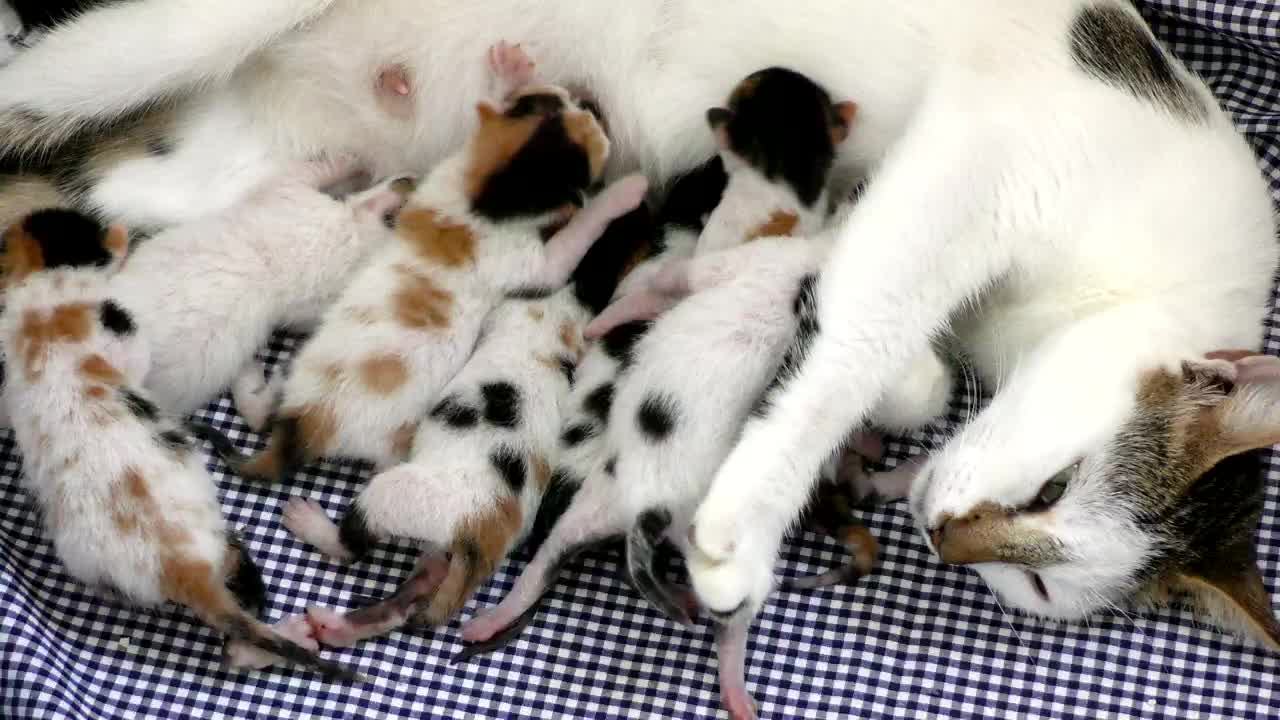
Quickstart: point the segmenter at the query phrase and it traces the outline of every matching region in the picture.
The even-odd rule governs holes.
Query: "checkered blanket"
[[[720,712],[710,631],[679,630],[621,583],[616,558],[603,551],[576,562],[522,637],[507,650],[455,668],[448,659],[461,649],[455,625],[438,631],[404,631],[331,655],[369,673],[374,684],[354,687],[327,684],[301,672],[233,674],[220,669],[220,640],[180,610],[140,612],[95,595],[66,576],[41,532],[36,515],[17,485],[22,463],[9,435],[0,436],[0,718],[60,719],[214,717],[220,718],[523,717],[717,717]],[[754,630],[748,653],[748,682],[767,717],[972,718],[1280,718],[1280,658],[1199,626],[1187,612],[1094,617],[1089,623],[1064,624],[1007,615],[974,574],[938,564],[915,535],[902,507],[889,507],[866,518],[886,549],[879,570],[856,585],[809,593],[779,593],[768,603]],[[1280,4],[1272,0],[1154,0],[1139,4],[1158,31],[1208,82],[1252,143],[1280,202]],[[410,569],[412,556],[407,549],[383,549],[351,569],[335,567],[289,537],[280,524],[280,506],[292,494],[312,497],[334,511],[350,503],[366,468],[334,463],[319,466],[282,489],[262,489],[221,473],[217,476],[226,511],[265,573],[273,620],[317,604],[342,608],[391,591]],[[836,544],[806,533],[788,547],[778,572],[790,576],[826,569],[842,558]],[[1260,561],[1271,588],[1280,582],[1280,493],[1272,481],[1258,538]],[[260,446],[224,397],[202,414],[247,448]],[[527,558],[518,554],[469,605],[463,616],[500,599]],[[943,427],[890,445],[896,453],[938,442],[947,431]],[[265,352],[271,362],[287,356],[296,340],[283,336]],[[1280,312],[1268,329],[1267,350],[1280,354]],[[1269,458],[1267,475],[1280,478],[1280,464]],[[953,423],[971,400],[960,397]]]

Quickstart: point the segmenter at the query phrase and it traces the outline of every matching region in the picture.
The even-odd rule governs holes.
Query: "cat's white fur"
[[[1125,3],[1070,0],[881,3],[870,0],[816,2],[788,12],[770,0],[651,0],[562,4],[506,0],[461,5],[443,0],[331,0],[328,11],[306,29],[280,38],[222,82],[244,53],[181,53],[175,41],[163,70],[112,63],[163,31],[164,2],[128,3],[132,22],[108,34],[91,14],[71,32],[61,29],[0,72],[0,102],[6,109],[25,105],[57,116],[104,107],[109,115],[153,89],[207,83],[198,115],[213,146],[263,150],[273,161],[330,145],[395,166],[429,163],[462,140],[472,119],[460,111],[483,78],[456,58],[474,57],[500,35],[530,43],[548,80],[579,81],[598,97],[611,119],[615,163],[667,177],[711,151],[700,116],[671,109],[711,107],[744,74],[775,63],[790,66],[860,105],[860,128],[843,149],[837,180],[874,167],[874,181],[845,225],[821,284],[822,332],[803,370],[764,422],[751,423],[721,470],[696,524],[697,546],[714,565],[726,595],[771,564],[777,543],[809,495],[811,478],[850,426],[866,416],[894,375],[958,309],[969,308],[971,321],[957,326],[987,376],[1002,386],[997,401],[935,460],[912,504],[923,528],[987,501],[1017,505],[1033,495],[1046,478],[1112,436],[1131,409],[1138,372],[1224,347],[1257,347],[1276,257],[1271,204],[1251,152],[1203,85],[1174,61],[1172,73],[1204,111],[1195,121],[1088,73],[1071,57],[1071,24],[1086,6],[1134,11]],[[182,2],[186,22],[201,29],[200,48],[263,48],[286,27],[238,22],[242,4]],[[399,59],[414,72],[416,112],[411,122],[379,115],[370,102],[369,77],[387,59]],[[195,187],[229,174],[217,163],[171,166],[174,184]],[[1069,606],[1024,605],[1033,612],[1079,615],[1098,606],[1065,583],[1050,596],[1075,596]],[[1092,537],[1110,542],[1112,519],[1100,514],[1093,528],[1058,528],[1073,546]],[[981,568],[998,592],[1018,601],[1008,580]],[[284,2],[297,19],[311,16],[317,2]],[[236,136],[208,108],[237,116]]]
[[[384,216],[397,210],[409,188],[393,189],[393,179],[338,201],[320,190],[356,170],[346,161],[300,164],[290,172],[273,178],[239,204],[224,213],[167,229],[139,244],[112,282],[112,294],[131,312],[150,339],[151,365],[145,384],[158,406],[169,412],[185,416],[203,406],[232,382],[278,326],[286,326],[298,331],[309,331],[370,254],[391,238]]]

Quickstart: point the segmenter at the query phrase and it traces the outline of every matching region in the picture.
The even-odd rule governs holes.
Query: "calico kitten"
[[[582,511],[582,507],[598,508],[613,485],[604,470],[609,460],[606,431],[618,373],[631,362],[633,347],[650,325],[642,321],[617,327],[590,344],[577,370],[560,435],[560,446],[551,483],[539,507],[528,542],[535,555],[521,573],[512,591],[495,607],[478,615],[463,626],[463,638],[473,643],[460,657],[465,658],[495,650],[516,637],[532,617],[540,600],[566,564],[585,549],[609,539],[594,532],[597,519]],[[624,266],[614,292],[596,302],[599,311],[611,300],[647,286],[652,276],[668,263],[691,256],[706,221],[719,203],[728,179],[718,156],[673,181],[654,222],[635,213],[617,219],[593,250],[604,247],[630,248],[639,264]]]
[[[374,476],[336,527],[316,503],[296,498],[285,508],[285,524],[295,535],[335,559],[350,562],[363,556],[377,541],[391,537],[413,540],[426,546],[416,571],[390,599],[343,615],[319,607],[308,611],[318,641],[331,645],[343,645],[386,632],[414,619],[434,627],[448,622],[528,531],[550,480],[559,424],[569,392],[570,375],[582,351],[581,331],[591,315],[567,287],[544,299],[509,299],[493,311],[474,355],[441,393],[441,399],[409,439],[413,449],[408,462]]]
[[[304,463],[326,456],[363,458],[384,469],[405,459],[405,439],[473,350],[485,317],[507,292],[527,286],[560,287],[610,219],[636,206],[647,188],[643,178],[631,177],[613,184],[582,212],[575,212],[587,188],[600,177],[610,145],[593,115],[579,108],[564,89],[547,86],[525,86],[502,111],[485,101],[477,105],[478,128],[466,147],[436,168],[409,198],[396,223],[396,239],[373,256],[334,305],[292,363],[266,449],[250,459],[231,458],[242,475],[276,481]],[[540,230],[571,215],[569,224],[544,244]]]
[[[231,662],[260,662],[262,653],[305,666],[334,678],[354,678],[350,670],[320,659],[311,649],[263,624],[252,612],[261,606],[264,592],[259,572],[224,520],[214,484],[189,429],[164,416],[137,384],[145,368],[145,339],[137,333],[126,311],[111,298],[108,276],[117,271],[128,249],[128,235],[119,225],[105,229],[91,219],[70,211],[52,210],[35,213],[6,232],[3,263],[7,304],[0,318],[0,334],[9,353],[4,403],[15,418],[16,441],[24,456],[24,482],[41,509],[55,548],[70,574],[88,585],[108,586],[140,606],[175,601],[227,636]],[[286,624],[281,631],[298,636],[297,624]]]
[[[148,332],[152,364],[144,385],[164,411],[184,416],[200,408],[238,377],[277,326],[308,331],[343,290],[363,261],[392,238],[387,226],[417,182],[411,177],[396,177],[339,202],[321,189],[348,180],[359,171],[349,160],[306,162],[274,178],[237,206],[216,216],[173,227],[147,239],[130,254],[129,261],[111,281],[111,292]]]

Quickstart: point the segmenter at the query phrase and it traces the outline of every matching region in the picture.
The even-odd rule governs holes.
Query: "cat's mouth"
[[[1027,571],[1028,578],[1037,594],[1046,602],[1050,602],[1050,599],[1046,584],[1038,573],[1031,571]]]

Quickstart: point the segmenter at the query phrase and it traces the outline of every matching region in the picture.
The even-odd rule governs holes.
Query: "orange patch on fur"
[[[520,529],[523,519],[519,501],[509,496],[502,500],[491,510],[466,518],[456,532],[450,548],[451,556],[449,571],[432,598],[429,606],[422,614],[423,621],[432,626],[444,624],[457,614],[482,582],[491,576],[505,556]]]
[[[415,208],[402,211],[397,226],[398,235],[428,261],[450,268],[456,268],[474,262],[476,238],[470,228],[465,225],[450,222],[434,210]]]
[[[480,125],[473,138],[471,146],[471,156],[465,179],[465,192],[468,198],[474,199],[480,194],[490,177],[510,163],[511,159],[524,147],[545,118],[535,116],[518,118],[508,118],[482,104],[480,111]]]
[[[567,321],[560,326],[560,340],[562,344],[567,350],[576,355],[580,354],[582,343],[581,331],[575,322]]]
[[[124,383],[125,378],[121,372],[100,355],[94,354],[88,356],[81,362],[80,371],[88,380],[112,386],[118,386]]]
[[[391,441],[392,451],[395,456],[407,461],[412,453],[414,439],[416,435],[417,427],[416,423],[409,422],[404,424],[397,429],[392,435]]]
[[[566,133],[571,141],[584,149],[588,158],[592,180],[598,179],[602,173],[609,154],[609,144],[602,128],[590,113],[583,111],[565,113],[563,120]]]
[[[27,232],[23,224],[19,222],[8,229],[4,235],[4,253],[0,262],[6,284],[18,283],[33,273],[43,270],[45,266],[41,244]]]
[[[853,566],[858,570],[861,575],[869,575],[873,569],[879,550],[878,542],[868,528],[860,525],[851,525],[841,529],[841,539],[850,554]]]
[[[360,379],[364,381],[365,386],[379,395],[391,395],[401,388],[409,378],[409,369],[398,355],[369,355],[360,365]]]
[[[791,236],[799,222],[798,216],[794,213],[779,210],[775,210],[770,216],[768,220],[750,232],[745,240],[749,241],[764,237],[770,237]]]
[[[302,447],[306,449],[308,456],[317,457],[326,453],[337,431],[338,421],[334,412],[329,406],[313,405],[303,408],[298,417],[299,434]]]
[[[170,599],[188,607],[205,621],[215,625],[234,609],[227,606],[225,591],[221,590],[221,579],[215,577],[215,571],[209,562],[173,553],[162,560],[160,583],[162,592]]]
[[[80,342],[88,338],[92,331],[92,316],[89,303],[73,303],[57,306],[48,315],[35,310],[29,310],[24,313],[19,333],[18,350],[23,358],[24,368],[28,377],[37,377],[42,370],[50,346],[55,344]]]
[[[419,330],[449,328],[452,307],[454,299],[452,293],[439,287],[428,277],[418,274],[407,274],[392,298],[394,314],[398,322],[406,327]]]
[[[540,493],[545,491],[549,485],[552,474],[551,467],[546,457],[541,454],[535,453],[531,456],[534,482]]]
[[[104,248],[117,258],[125,254],[128,248],[129,242],[128,232],[123,226],[117,225],[113,225],[108,228],[105,238],[102,243]]]
[[[106,398],[108,394],[107,389],[101,386],[95,386],[97,385],[88,387],[85,391],[85,395],[89,398],[95,400],[101,400]]]

